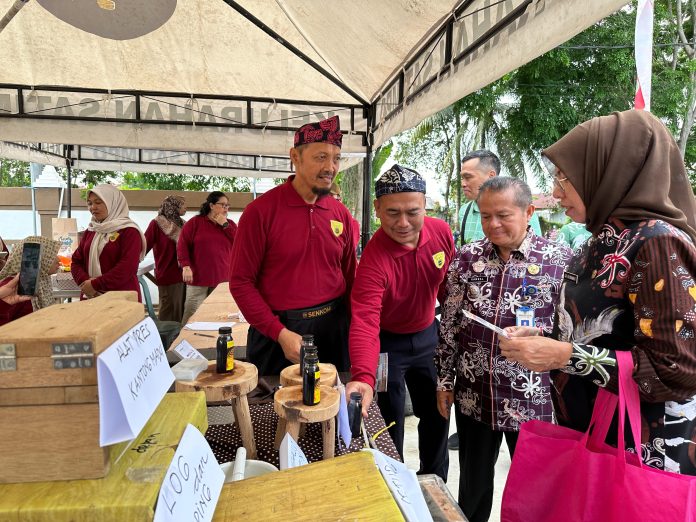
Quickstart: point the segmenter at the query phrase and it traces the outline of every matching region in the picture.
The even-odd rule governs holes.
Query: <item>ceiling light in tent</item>
[[[163,25],[170,19],[176,8],[177,0],[36,0],[40,5],[59,19],[77,28],[104,38],[116,40],[127,40],[137,38],[154,31]]]

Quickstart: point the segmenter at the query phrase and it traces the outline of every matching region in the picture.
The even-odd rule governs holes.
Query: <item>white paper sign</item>
[[[433,521],[419,485],[416,473],[408,468],[402,463],[378,451],[369,449],[363,451],[370,451],[373,455],[378,468],[398,505],[405,519],[410,522]]]
[[[198,359],[207,360],[205,356],[204,356],[197,350],[186,340],[184,338],[177,346],[173,348],[173,351],[179,355],[183,359]]]
[[[225,476],[213,454],[208,442],[196,427],[189,423],[180,441],[176,452],[166,473],[160,489],[153,522],[179,521],[204,522],[212,520],[223,484]]]
[[[200,321],[186,324],[184,328],[188,330],[207,331],[218,331],[220,327],[228,327],[232,328],[235,323],[233,322],[206,322]]]
[[[174,376],[168,364],[165,352],[156,326],[152,319],[148,317],[129,330],[110,347],[99,355],[97,362],[100,423],[100,445],[104,446],[135,438],[158,406],[162,398],[174,381]]]
[[[289,433],[286,434],[281,443],[279,454],[280,464],[280,469],[283,470],[308,464],[308,461],[305,455],[299,446]]]

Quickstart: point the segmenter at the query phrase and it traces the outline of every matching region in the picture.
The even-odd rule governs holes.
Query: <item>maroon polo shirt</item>
[[[248,205],[240,218],[238,231],[233,250],[229,284],[232,296],[249,323],[266,337],[276,340],[283,326],[273,311],[279,311],[308,308],[349,294],[354,278],[356,262],[353,217],[343,204],[331,197],[321,196],[314,205],[306,203],[291,184],[293,175],[285,183],[269,191]]]
[[[182,273],[178,264],[176,250],[177,244],[165,234],[155,220],[152,220],[149,225],[144,235],[147,241],[147,251],[153,250],[155,263],[155,278],[158,286],[164,286],[176,284],[182,282]]]
[[[191,285],[199,286],[216,287],[219,283],[228,281],[231,251],[237,232],[237,226],[232,220],[227,219],[229,226],[224,228],[211,220],[206,216],[198,215],[187,221],[182,230],[177,245],[178,264],[182,267],[190,266],[194,275]]]
[[[374,387],[380,349],[379,333],[382,329],[393,333],[406,334],[421,331],[433,323],[436,298],[443,300],[448,266],[454,254],[454,245],[451,231],[446,222],[426,216],[416,249],[412,249],[394,241],[380,228],[368,243],[361,258],[351,296],[352,310],[349,343],[352,380],[364,382]]]
[[[139,301],[141,300],[139,284],[137,278],[137,274],[142,244],[139,230],[127,226],[112,235],[113,239],[109,239],[105,245],[99,257],[100,266],[102,275],[93,279],[92,285],[96,291],[103,293],[109,291],[137,291]],[[71,271],[74,279],[78,285],[90,278],[88,271],[89,252],[95,233],[87,229],[72,257]]]
[[[29,314],[33,312],[32,301],[24,301],[11,305],[0,299],[0,326],[4,325],[14,320]],[[14,276],[1,280],[0,283],[0,287],[5,285],[11,281]]]

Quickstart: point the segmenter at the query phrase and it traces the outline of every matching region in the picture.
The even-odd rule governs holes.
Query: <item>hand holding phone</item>
[[[40,269],[41,253],[41,245],[37,243],[24,243],[22,253],[19,277],[18,294],[26,296],[35,296],[36,294]]]

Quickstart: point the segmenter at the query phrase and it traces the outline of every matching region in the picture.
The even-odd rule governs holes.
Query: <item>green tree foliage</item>
[[[557,140],[577,124],[593,117],[631,108],[636,90],[634,48],[635,2],[631,5],[604,19],[561,46],[539,57],[428,119],[397,141],[396,157],[405,164],[435,171],[444,183],[446,202],[443,212],[450,216],[449,202],[459,204],[451,187],[459,183],[458,168],[450,169],[466,151],[487,147],[497,152],[508,174],[524,178],[535,177],[537,185],[549,188],[547,176],[539,163],[539,151]],[[680,145],[692,183],[696,188],[696,143],[692,129],[696,113],[696,61],[694,57],[694,20],[696,16],[696,0],[656,0],[655,7],[652,101],[652,112],[665,122]],[[462,154],[456,154],[456,145],[461,145]]]
[[[26,187],[30,186],[31,180],[30,172],[28,163],[20,161],[10,160],[0,158],[0,187]]]

